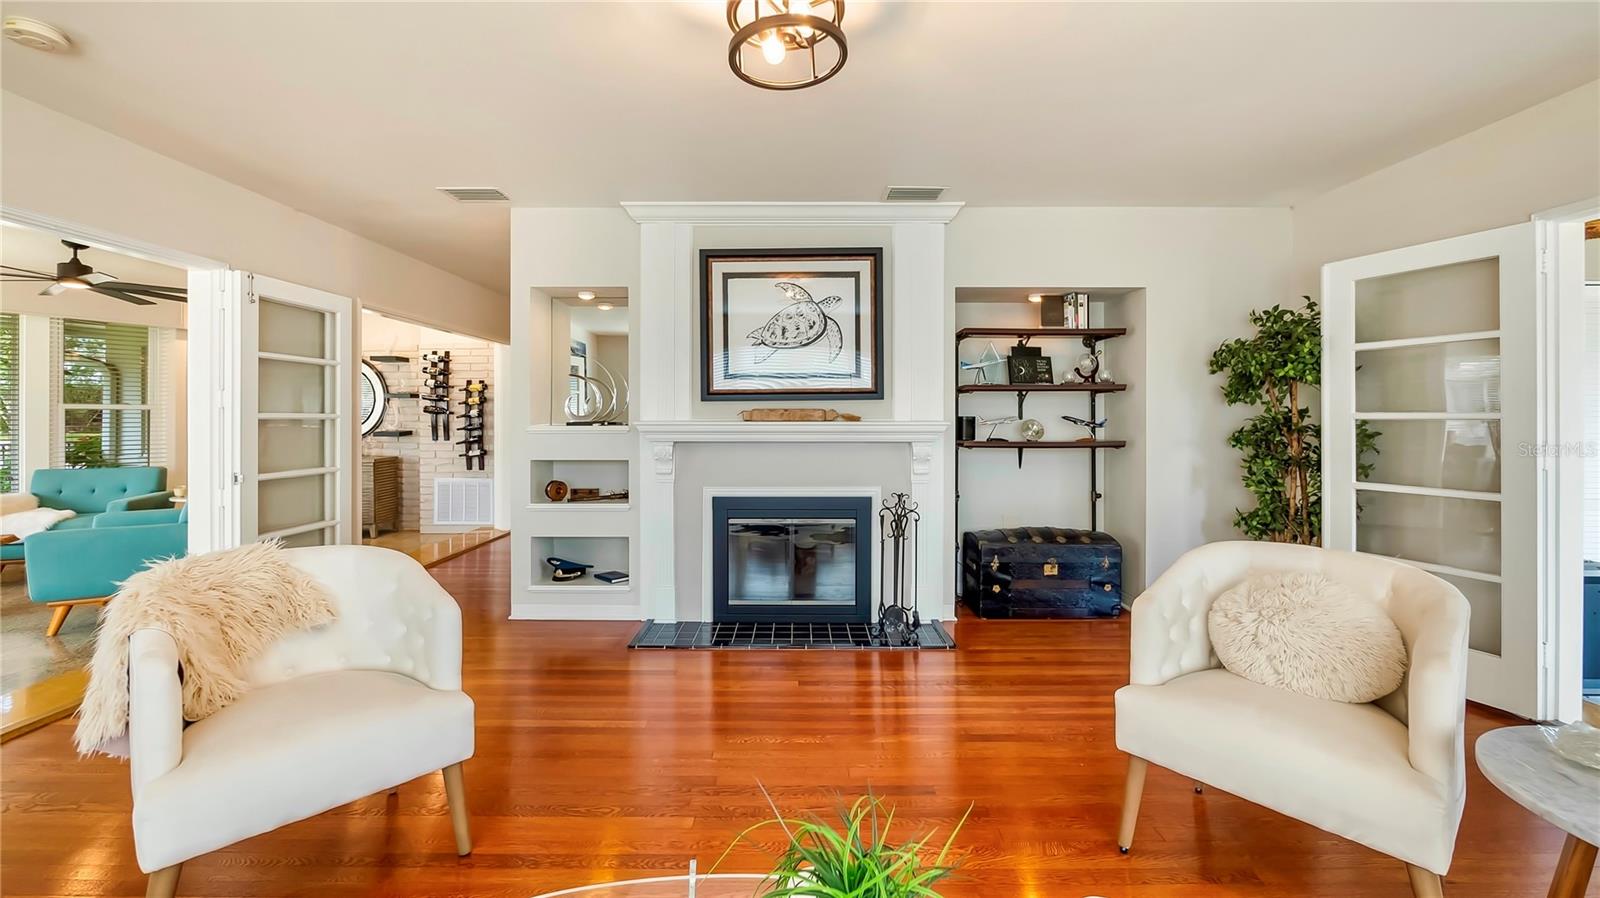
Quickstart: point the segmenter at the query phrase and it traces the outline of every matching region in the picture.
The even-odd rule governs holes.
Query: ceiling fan
[[[54,275],[8,265],[0,265],[0,282],[44,282],[49,284],[39,295],[57,295],[68,290],[87,290],[137,305],[154,305],[153,299],[186,302],[186,288],[134,283],[118,280],[110,275],[98,272],[78,258],[78,253],[89,246],[63,239],[61,243],[72,251],[71,260],[57,263]]]

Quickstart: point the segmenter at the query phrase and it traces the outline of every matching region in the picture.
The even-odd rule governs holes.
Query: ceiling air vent
[[[438,189],[460,202],[467,203],[490,203],[509,202],[509,197],[496,188],[482,187],[442,187]]]
[[[883,198],[887,201],[920,202],[930,202],[938,200],[946,188],[934,186],[889,186]]]

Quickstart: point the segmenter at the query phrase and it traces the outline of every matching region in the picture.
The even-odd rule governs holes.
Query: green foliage
[[[1211,356],[1208,371],[1227,375],[1221,391],[1227,404],[1261,406],[1262,410],[1229,436],[1228,444],[1242,453],[1243,484],[1256,500],[1254,509],[1236,511],[1235,527],[1251,539],[1319,545],[1321,537],[1320,501],[1321,495],[1320,426],[1310,419],[1311,409],[1301,404],[1301,387],[1320,387],[1321,365],[1320,317],[1316,303],[1307,296],[1301,309],[1272,308],[1250,312],[1249,319],[1256,335],[1224,342]],[[1356,423],[1358,470],[1364,475],[1373,469],[1366,454],[1377,452],[1376,439],[1380,434],[1364,422]]]
[[[787,840],[770,875],[771,890],[761,893],[767,898],[940,898],[933,886],[953,873],[954,867],[946,863],[952,844],[970,814],[971,806],[951,831],[939,852],[930,861],[923,859],[934,832],[896,846],[888,841],[895,811],[870,793],[839,812],[841,829],[814,817],[799,819],[786,818],[773,806],[775,818],[755,824],[741,833],[713,867],[714,871],[740,841],[746,841],[757,830],[776,825],[781,828]]]

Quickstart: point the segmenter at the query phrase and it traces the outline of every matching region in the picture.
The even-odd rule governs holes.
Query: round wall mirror
[[[385,415],[389,398],[389,393],[383,376],[370,362],[363,360],[360,365],[360,400],[361,434],[365,436],[376,430],[381,424]]]

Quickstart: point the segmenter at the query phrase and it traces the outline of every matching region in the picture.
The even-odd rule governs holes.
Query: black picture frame
[[[882,400],[884,396],[883,348],[884,344],[883,308],[883,247],[811,248],[703,249],[699,250],[697,274],[700,298],[700,398],[704,401],[738,401],[767,400],[780,401],[825,399],[835,401]],[[857,342],[858,365],[864,356],[871,372],[870,385],[849,388],[733,389],[713,386],[713,368],[718,350],[713,345],[712,317],[719,312],[714,307],[714,287],[713,264],[719,262],[757,262],[769,260],[779,263],[787,261],[825,262],[846,260],[867,262],[869,274],[866,280],[870,287],[870,334]],[[769,274],[783,275],[781,266]],[[870,346],[870,357],[859,350]],[[729,336],[724,328],[724,341]]]

